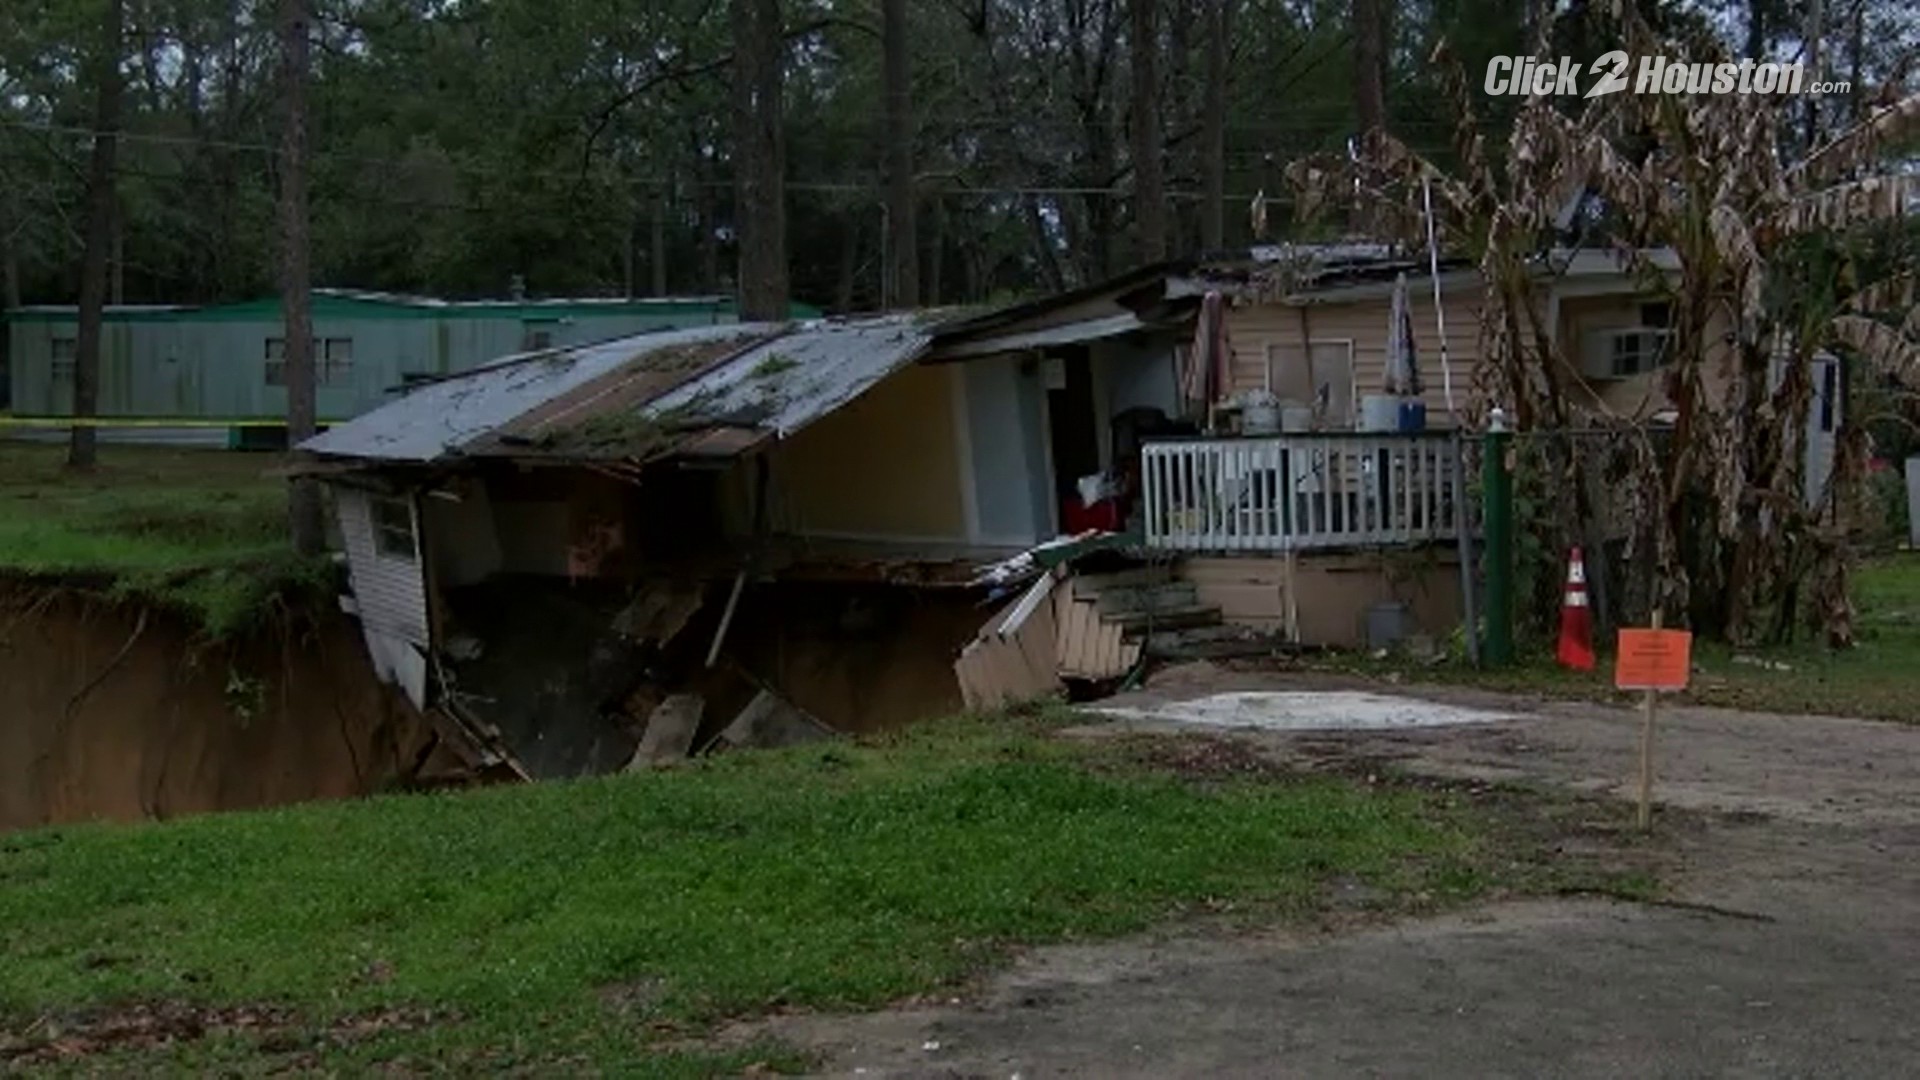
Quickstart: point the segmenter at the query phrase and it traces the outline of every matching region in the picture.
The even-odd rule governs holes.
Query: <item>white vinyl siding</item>
[[[429,645],[426,595],[416,540],[404,553],[388,553],[399,540],[394,531],[391,510],[380,512],[381,522],[376,522],[375,503],[403,507],[409,542],[417,538],[418,518],[409,499],[393,499],[344,486],[335,486],[335,500],[342,539],[347,552],[352,592],[362,621],[368,629],[395,635],[424,648]]]

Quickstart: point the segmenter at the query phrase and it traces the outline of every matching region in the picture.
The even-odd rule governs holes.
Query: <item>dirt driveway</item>
[[[967,1000],[855,1017],[788,1017],[768,1032],[819,1051],[828,1075],[989,1077],[1090,1076],[1910,1076],[1920,1055],[1920,726],[1677,707],[1663,712],[1660,802],[1694,811],[1687,829],[1666,828],[1676,867],[1666,885],[1677,903],[1648,905],[1589,898],[1496,903],[1441,917],[1341,932],[1218,936],[1173,934],[1113,944],[1037,950]],[[1537,702],[1455,690],[1391,690],[1414,698],[1520,714],[1497,723],[1388,732],[1242,735],[1273,755],[1311,761],[1380,759],[1419,774],[1516,780],[1625,796],[1638,716],[1602,706]],[[1140,707],[1227,689],[1303,689],[1295,680],[1203,673],[1170,679],[1125,700]],[[1158,726],[1130,720],[1103,730]]]

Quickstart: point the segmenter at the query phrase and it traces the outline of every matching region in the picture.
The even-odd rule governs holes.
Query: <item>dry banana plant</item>
[[[1834,354],[1848,380],[1895,378],[1920,386],[1920,317],[1915,308],[1920,169],[1898,157],[1920,129],[1920,97],[1887,87],[1864,121],[1795,155],[1799,100],[1782,94],[1617,94],[1587,100],[1533,97],[1522,105],[1498,154],[1475,115],[1471,88],[1441,47],[1434,64],[1446,75],[1457,118],[1452,161],[1444,168],[1384,134],[1369,140],[1357,164],[1328,158],[1298,163],[1291,173],[1304,207],[1357,200],[1374,204],[1370,219],[1414,242],[1426,182],[1449,249],[1476,256],[1485,284],[1475,398],[1510,409],[1521,430],[1546,434],[1612,432],[1611,455],[1580,451],[1574,437],[1542,438],[1543,456],[1528,476],[1540,549],[1550,552],[1594,539],[1596,519],[1649,579],[1641,594],[1701,632],[1741,642],[1784,637],[1806,622],[1837,647],[1852,643],[1849,537],[1868,450],[1863,423],[1842,411],[1832,473],[1809,498],[1805,450],[1817,355]],[[1578,374],[1549,323],[1555,277],[1580,247],[1610,249],[1649,296],[1664,298],[1673,315],[1658,387],[1670,407],[1656,424],[1611,416],[1569,393]],[[1613,13],[1628,53],[1712,62],[1729,59],[1715,39],[1662,39],[1626,4]],[[1588,506],[1591,472],[1637,462],[1609,507]]]

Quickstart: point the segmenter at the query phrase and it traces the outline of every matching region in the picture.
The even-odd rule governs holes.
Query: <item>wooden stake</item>
[[[735,613],[747,576],[747,570],[743,567],[736,575],[727,601],[706,658],[705,666],[710,669],[715,666]]]
[[[1651,830],[1651,803],[1653,780],[1653,753],[1658,695],[1657,691],[1649,689],[1644,691],[1642,728],[1640,742],[1638,803],[1637,808],[1637,826],[1643,833]],[[1662,628],[1662,615],[1657,606],[1652,617],[1652,629]]]

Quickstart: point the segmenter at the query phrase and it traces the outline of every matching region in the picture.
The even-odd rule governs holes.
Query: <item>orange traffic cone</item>
[[[1569,668],[1586,671],[1594,670],[1596,662],[1592,639],[1592,616],[1587,589],[1582,549],[1574,547],[1571,551],[1563,604],[1557,654],[1558,662]]]

